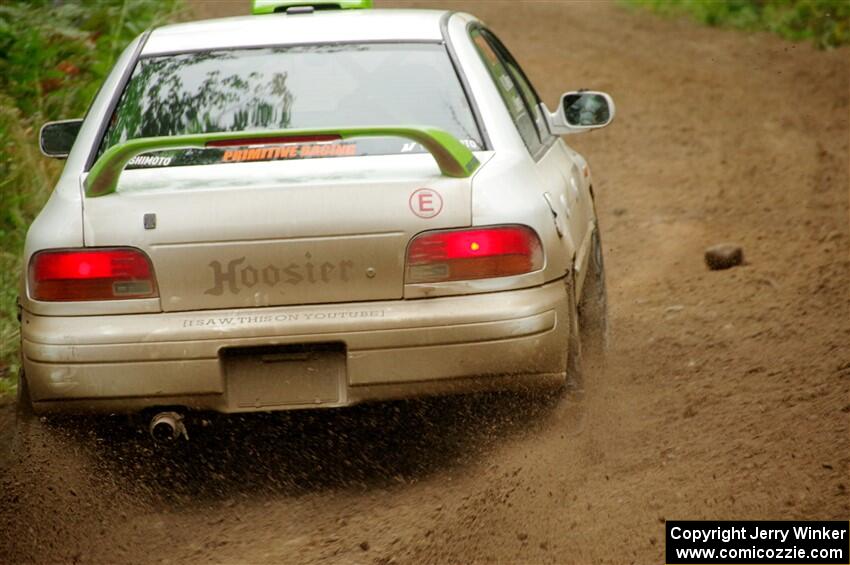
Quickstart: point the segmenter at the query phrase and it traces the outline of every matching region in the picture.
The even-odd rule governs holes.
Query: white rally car
[[[549,111],[509,51],[482,22],[468,14],[439,11],[362,9],[365,0],[312,1],[256,0],[252,16],[171,25],[144,32],[122,54],[84,118],[46,124],[40,134],[44,153],[68,160],[54,192],[28,233],[21,287],[23,368],[19,390],[21,407],[38,413],[151,412],[154,435],[170,439],[182,434],[184,411],[207,410],[225,413],[345,406],[367,400],[562,383],[579,366],[581,337],[589,327],[605,334],[605,273],[587,162],[559,138],[609,124],[615,105],[607,94],[582,90],[564,94],[555,113]]]

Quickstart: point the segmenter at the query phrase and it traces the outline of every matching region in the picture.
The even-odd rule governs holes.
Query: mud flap
[[[583,361],[582,344],[578,305],[575,293],[575,271],[571,270],[570,274],[566,278],[567,293],[568,301],[570,331],[568,336],[567,359],[567,366],[565,388],[574,391],[581,391],[584,385],[583,380]]]
[[[579,324],[584,343],[594,355],[603,356],[608,346],[608,325],[607,288],[605,278],[605,272],[600,235],[598,227],[593,231],[591,252],[588,262],[588,268],[581,298],[578,305]]]
[[[17,424],[23,424],[31,421],[36,417],[34,412],[28,386],[23,368],[19,368],[16,400],[15,415]]]

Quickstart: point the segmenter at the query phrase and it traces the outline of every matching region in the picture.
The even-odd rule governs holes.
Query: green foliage
[[[61,163],[41,156],[38,147],[38,129],[42,123],[49,120],[82,116],[123,48],[144,29],[179,17],[179,0],[3,0],[0,4],[0,395],[13,389],[9,382],[17,373],[19,340],[16,300],[21,269],[20,259],[27,228],[49,195],[61,168]]]
[[[650,8],[659,13],[672,15],[689,14],[707,25],[733,27],[750,31],[769,31],[791,40],[812,40],[820,49],[850,43],[850,1],[846,0],[650,0],[624,0],[629,4]]]

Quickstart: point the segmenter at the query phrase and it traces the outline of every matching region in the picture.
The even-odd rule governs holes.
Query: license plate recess
[[[321,343],[273,346],[230,348],[221,351],[220,358],[223,366],[229,407],[237,410],[266,409],[320,406],[329,404],[336,405],[343,403],[346,383],[346,349],[343,343]]]

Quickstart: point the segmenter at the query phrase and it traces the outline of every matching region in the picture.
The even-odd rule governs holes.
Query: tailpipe
[[[183,421],[183,415],[177,412],[171,411],[157,414],[150,420],[149,431],[154,440],[161,443],[168,443],[177,441],[181,436],[188,440],[188,435],[187,430]]]

